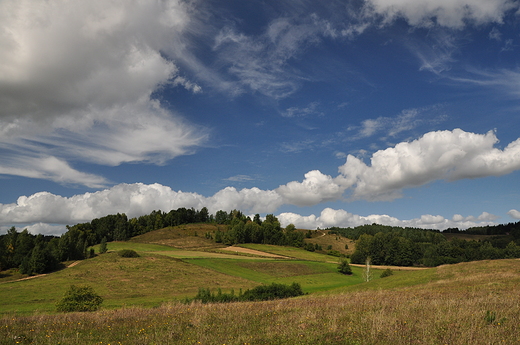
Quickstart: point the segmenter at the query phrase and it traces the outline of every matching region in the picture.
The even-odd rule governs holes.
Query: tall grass
[[[437,279],[420,285],[383,290],[369,290],[326,296],[310,296],[294,299],[265,302],[248,302],[224,304],[186,304],[174,303],[151,309],[128,308],[83,314],[39,315],[24,317],[3,317],[0,321],[0,344],[30,343],[35,344],[170,344],[364,344],[519,344],[520,304],[520,260],[501,260],[441,267],[437,269]],[[399,279],[399,274],[381,280]]]
[[[520,320],[517,308],[519,301],[517,296],[491,296],[482,293],[444,295],[425,293],[363,292],[324,298],[306,298],[273,302],[191,305],[174,304],[155,309],[122,309],[89,314],[74,314],[2,319],[0,325],[0,344],[30,343],[37,344],[141,344],[503,344],[514,344],[520,341],[517,325]],[[494,310],[500,318],[506,320],[501,323],[491,324],[484,319],[488,310]]]

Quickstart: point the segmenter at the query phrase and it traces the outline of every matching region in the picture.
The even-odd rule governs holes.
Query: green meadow
[[[520,319],[518,308],[520,304],[520,259],[471,262],[419,270],[394,270],[391,276],[380,279],[381,269],[372,268],[372,280],[364,282],[363,267],[352,267],[353,275],[347,276],[337,273],[338,258],[295,248],[263,245],[243,245],[248,248],[285,257],[270,258],[260,254],[224,251],[222,246],[207,245],[201,237],[181,238],[171,231],[168,239],[163,240],[155,233],[136,241],[108,243],[108,252],[79,262],[72,266],[53,273],[25,280],[12,281],[21,276],[6,272],[0,277],[0,344],[123,344],[127,345],[158,344],[287,344],[511,344],[520,343],[520,334],[517,329]],[[306,295],[297,298],[262,302],[242,302],[219,304],[184,303],[185,299],[195,296],[201,287],[226,292],[244,290],[263,284],[280,283],[289,284],[300,283]],[[71,284],[91,286],[104,300],[101,311],[82,313],[56,313],[55,305]],[[136,258],[121,258],[117,252],[124,249],[133,249],[141,256]]]
[[[253,255],[237,254],[216,249],[211,251],[180,249],[166,245],[132,242],[111,242],[107,244],[108,252],[79,262],[75,265],[47,275],[19,281],[9,281],[8,278],[0,279],[0,295],[10,297],[0,299],[0,314],[54,313],[55,305],[70,285],[89,285],[104,298],[103,308],[109,309],[133,306],[153,307],[195,296],[199,288],[220,289],[227,292],[245,290],[261,284],[279,283],[290,284],[294,282],[300,283],[307,294],[361,283],[362,269],[355,267],[353,276],[340,275],[337,271],[337,258],[288,247],[264,246],[255,246],[257,250],[269,249],[269,252],[287,256],[287,259],[276,259]],[[123,258],[118,256],[117,252],[124,249],[133,249],[141,256],[137,258]],[[99,246],[94,246],[95,251],[99,251]]]

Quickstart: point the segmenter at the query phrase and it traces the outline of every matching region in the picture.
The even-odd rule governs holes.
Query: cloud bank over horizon
[[[345,164],[337,168],[340,173],[335,179],[316,170],[308,172],[302,182],[292,181],[273,190],[262,190],[255,187],[238,190],[234,187],[227,187],[208,197],[195,193],[173,191],[170,187],[159,184],[148,185],[141,183],[121,184],[96,192],[77,195],[67,198],[45,192],[19,197],[16,203],[0,205],[0,218],[3,224],[30,223],[69,224],[88,221],[108,214],[125,213],[130,217],[147,214],[153,210],[167,211],[182,207],[200,209],[206,206],[213,215],[219,210],[239,209],[247,214],[262,213],[274,213],[282,205],[310,206],[342,199],[346,193],[353,199],[389,201],[402,197],[403,189],[416,187],[438,180],[451,181],[504,175],[520,168],[520,138],[509,144],[502,150],[494,147],[498,140],[493,130],[483,135],[456,130],[431,132],[414,141],[399,143],[393,147],[377,151],[372,155],[370,167],[357,157],[349,155]],[[319,215],[302,216],[292,213],[283,213],[279,215],[283,224],[289,222],[302,227],[353,226],[370,223],[443,229],[451,227],[465,228],[494,221],[497,217],[484,212],[477,217],[454,215],[452,219],[447,219],[442,216],[422,215],[418,219],[402,220],[386,215],[373,215],[363,216],[351,214],[346,211],[327,208]],[[514,218],[520,218],[512,209],[508,214]]]

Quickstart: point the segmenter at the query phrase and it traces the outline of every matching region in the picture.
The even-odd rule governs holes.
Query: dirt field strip
[[[276,258],[287,258],[289,257],[269,253],[251,249],[239,247],[231,246],[230,247],[222,248],[222,250],[230,251],[240,253],[250,254],[255,255],[267,257]]]
[[[3,282],[1,283],[9,283],[21,281],[37,278],[42,277],[47,275],[49,273],[43,273],[45,274],[40,274],[32,276],[30,276],[23,278],[15,280]],[[75,266],[82,261],[76,261],[65,267],[68,268]]]
[[[371,268],[378,269],[389,269],[397,271],[407,271],[422,270],[432,268],[434,267],[424,267],[394,266],[390,266],[374,265],[370,265]],[[361,264],[350,264],[350,266],[360,267],[364,267],[367,265]]]

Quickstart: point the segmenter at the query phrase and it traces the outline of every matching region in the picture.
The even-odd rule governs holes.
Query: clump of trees
[[[32,275],[50,272],[63,267],[60,263],[65,261],[85,259],[94,256],[93,251],[87,248],[102,243],[100,253],[106,252],[106,242],[115,241],[124,241],[134,236],[169,226],[201,222],[215,222],[215,219],[204,206],[200,211],[193,209],[180,208],[169,212],[153,211],[147,215],[129,219],[124,213],[97,218],[90,222],[67,226],[67,232],[59,237],[55,236],[34,235],[25,230],[18,232],[15,227],[11,227],[5,235],[0,235],[0,270],[5,270],[13,268],[18,268],[22,274]]]
[[[97,294],[95,292],[93,288],[87,285],[79,286],[71,285],[61,300],[56,303],[56,310],[59,312],[78,312],[95,311],[99,309],[103,301],[103,298]]]
[[[300,284],[296,283],[289,285],[274,283],[270,285],[261,285],[251,289],[249,289],[244,292],[240,291],[238,295],[235,294],[233,290],[229,293],[222,293],[221,289],[218,289],[216,293],[212,293],[209,288],[200,288],[197,295],[192,299],[185,302],[198,301],[205,303],[222,303],[246,301],[263,301],[288,298],[300,296],[304,294]]]
[[[373,265],[405,266],[422,265],[431,267],[446,264],[451,264],[460,262],[491,259],[520,258],[520,222],[508,226],[509,232],[499,237],[490,238],[483,241],[455,239],[448,241],[444,235],[438,231],[410,228],[401,228],[374,224],[361,226],[353,228],[330,228],[331,232],[356,240],[356,250],[350,257],[351,263],[364,264],[369,257]],[[487,226],[486,231],[493,232]],[[503,225],[500,229],[504,229]]]
[[[0,270],[4,270],[12,268],[19,268],[20,272],[24,274],[33,275],[49,272],[55,270],[60,267],[60,239],[54,236],[34,235],[25,230],[18,232],[15,227],[11,227],[5,235],[0,236]]]
[[[280,225],[280,223],[274,215],[270,214],[266,216],[265,220],[261,220],[259,214],[255,215],[253,220],[247,217],[237,210],[233,210],[229,215],[224,211],[219,211],[214,219],[228,219],[228,231],[225,232],[218,230],[215,235],[215,242],[230,245],[245,243],[256,243],[302,247],[304,244],[304,233],[296,230],[295,225],[289,224],[284,230]]]

